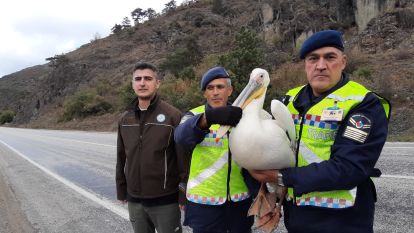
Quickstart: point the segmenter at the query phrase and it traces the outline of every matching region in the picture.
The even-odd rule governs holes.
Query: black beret
[[[212,80],[220,78],[230,78],[229,75],[226,70],[222,67],[216,67],[209,69],[203,76],[200,83],[201,89],[203,91],[205,90],[207,86]]]
[[[317,49],[324,47],[334,47],[342,51],[344,51],[344,46],[341,34],[340,32],[333,30],[323,30],[325,31],[320,31],[316,33],[315,33],[306,40],[305,41],[302,46],[300,50],[300,54],[299,54],[301,59],[304,59],[307,54]]]

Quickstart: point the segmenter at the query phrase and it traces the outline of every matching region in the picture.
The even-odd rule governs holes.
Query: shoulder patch
[[[357,114],[359,113],[355,114],[354,114],[350,117],[345,130],[343,134],[343,137],[347,138],[360,143],[364,143],[369,135],[370,134],[371,126],[371,120],[363,114]]]
[[[166,116],[165,115],[161,113],[162,114],[158,114],[156,118],[159,123],[161,123],[165,121],[166,120]]]

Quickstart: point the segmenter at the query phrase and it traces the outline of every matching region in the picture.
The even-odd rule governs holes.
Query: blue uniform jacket
[[[293,187],[296,196],[315,191],[348,190],[357,186],[357,193],[355,205],[351,208],[339,209],[332,209],[319,207],[297,206],[290,201],[284,204],[285,218],[285,224],[289,232],[337,232],[361,232],[365,233],[373,231],[374,204],[376,200],[376,190],[369,176],[380,176],[380,171],[374,168],[387,137],[388,121],[384,109],[375,93],[369,93],[359,105],[349,112],[340,125],[331,149],[331,156],[329,160],[318,163],[313,163],[304,167],[294,167],[281,170],[284,184],[289,187]],[[362,114],[371,120],[371,129],[366,141],[362,144],[342,136],[352,114]],[[349,79],[344,74],[342,80],[332,89],[318,98],[314,97],[309,85],[302,89],[294,103],[295,108],[299,110],[300,114],[305,114],[308,109],[326,96],[347,83]]]

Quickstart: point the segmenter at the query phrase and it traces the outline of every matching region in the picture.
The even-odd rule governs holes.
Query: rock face
[[[355,8],[355,17],[356,23],[358,27],[359,32],[362,32],[367,26],[368,22],[372,19],[376,17],[382,12],[384,11],[386,0],[354,0]]]
[[[305,38],[304,37],[310,36],[313,32],[322,29],[330,28],[335,29],[347,29],[356,25],[359,33],[362,33],[367,27],[370,21],[386,12],[390,12],[402,7],[407,8],[414,6],[413,1],[385,0],[354,0],[350,1],[332,0],[291,1],[278,0],[278,1],[263,2],[261,6],[262,31],[264,40],[269,46],[275,44],[292,45],[293,49],[299,47]]]
[[[344,29],[352,27],[355,23],[355,18],[354,5],[352,1],[326,0],[296,1],[279,0],[279,1],[266,1],[261,4],[261,29],[264,40],[268,46],[276,45],[277,47],[294,49],[298,47],[298,42],[303,41],[303,35],[310,35],[315,31],[326,28]],[[300,37],[300,41],[296,40]]]

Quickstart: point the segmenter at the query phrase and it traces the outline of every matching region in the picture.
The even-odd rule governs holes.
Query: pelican
[[[232,128],[229,138],[229,145],[234,161],[244,168],[251,170],[280,169],[295,166],[294,148],[295,142],[295,127],[290,113],[285,105],[277,100],[272,100],[271,105],[271,113],[275,119],[273,120],[270,114],[263,109],[266,91],[270,81],[269,75],[267,71],[260,68],[256,68],[251,73],[249,82],[237,98],[233,105],[243,108],[243,115],[236,127]],[[256,215],[256,226],[267,232],[271,232],[277,227],[280,217],[281,203],[286,193],[281,193],[278,189],[273,193],[266,193],[264,185],[262,184],[260,190],[249,211],[249,215]],[[217,136],[218,139],[224,135],[230,127],[226,126],[221,126],[218,131]],[[276,197],[279,197],[280,201],[276,204]],[[274,183],[271,187],[277,187]]]

